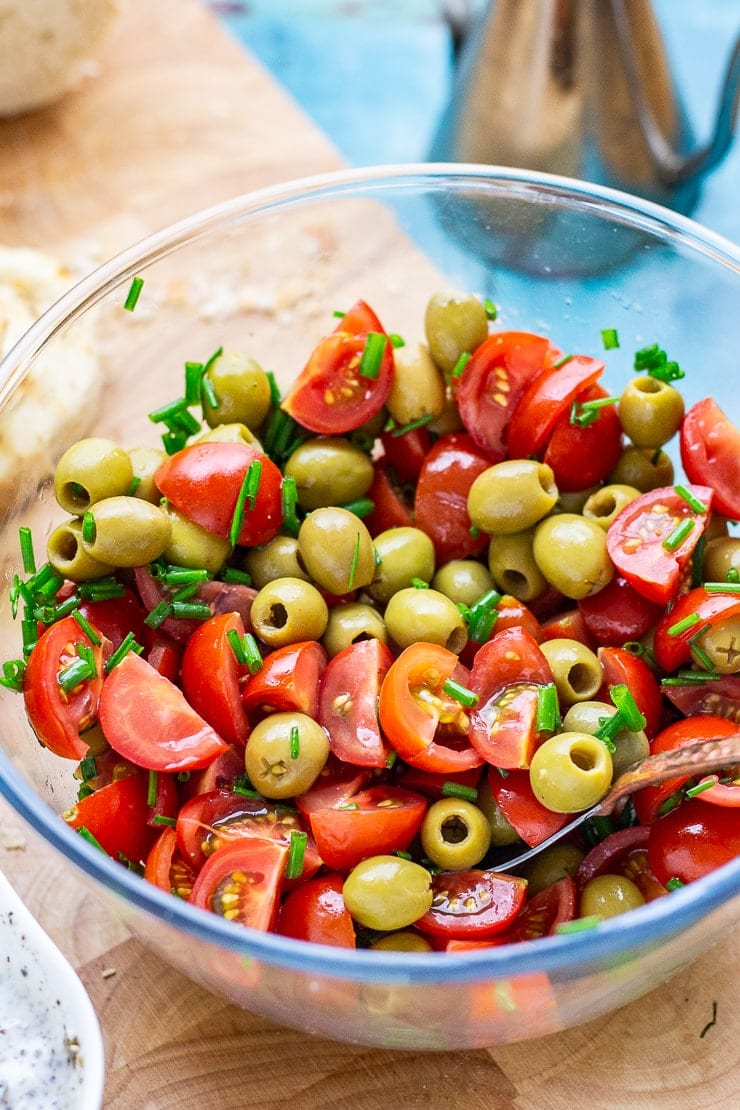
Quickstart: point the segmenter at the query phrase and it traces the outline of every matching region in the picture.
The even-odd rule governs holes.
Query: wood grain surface
[[[488,1050],[433,1054],[403,1053],[338,1044],[282,1028],[237,1009],[196,986],[147,951],[103,910],[82,880],[56,877],[53,854],[1,803],[0,808],[0,866],[42,924],[80,972],[100,1016],[107,1050],[106,1107],[118,1110],[230,1110],[258,1108],[385,1110],[390,1106],[497,1108],[645,1107],[687,1110],[738,1105],[737,930],[692,966],[647,997],[610,1016],[539,1041]],[[195,0],[122,0],[120,21],[111,40],[99,55],[99,70],[55,108],[0,124],[0,243],[46,247],[77,269],[88,268],[146,233],[202,207],[255,187],[337,167],[341,161],[333,148],[268,74],[230,38]]]

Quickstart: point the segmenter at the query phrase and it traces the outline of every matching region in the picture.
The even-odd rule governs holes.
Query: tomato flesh
[[[433,877],[432,883],[433,899],[431,909],[413,924],[422,933],[449,939],[484,938],[505,931],[523,907],[527,886],[526,880],[514,876],[473,869],[467,871],[443,872]]]
[[[717,403],[708,397],[696,403],[685,413],[680,432],[680,450],[682,463],[690,481],[714,489],[715,510],[733,520],[740,520],[740,430],[730,421]]]
[[[263,840],[255,837],[224,844],[208,859],[195,880],[190,897],[192,903],[242,925],[267,932],[274,927],[279,905],[279,895],[289,852],[288,848],[272,840]]]

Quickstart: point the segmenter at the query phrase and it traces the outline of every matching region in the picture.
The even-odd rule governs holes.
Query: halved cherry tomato
[[[541,627],[538,619],[527,605],[510,595],[503,595],[495,607],[496,617],[490,638],[507,629],[519,627],[529,633],[535,640],[539,641],[541,637]],[[459,657],[466,666],[472,667],[476,653],[482,645],[471,639],[466,644]]]
[[[25,707],[31,726],[40,742],[58,756],[79,761],[85,756],[88,746],[80,734],[97,720],[99,699],[103,683],[103,642],[94,645],[73,616],[68,616],[45,629],[27,660],[23,681],[23,692]],[[67,691],[59,684],[59,676],[79,658],[78,644],[92,651],[95,668],[95,675],[80,682]]]
[[[698,718],[687,718],[669,725],[656,736],[651,745],[651,753],[670,751],[687,743],[724,737],[737,731],[737,725],[724,717],[705,715]],[[639,821],[643,825],[648,825],[658,817],[662,808],[690,780],[690,776],[683,776],[643,788],[634,795],[633,802]]]
[[[231,631],[242,641],[245,634],[244,624],[239,613],[228,613],[211,617],[197,628],[186,644],[182,659],[181,679],[184,693],[192,708],[206,720],[225,741],[244,748],[250,729],[245,709],[240,698],[240,680],[247,672],[246,667],[238,662],[228,636]]]
[[[713,488],[714,493],[714,507],[717,512],[734,520],[740,519],[740,430],[730,421],[722,410],[712,398],[707,397],[693,405],[685,414],[680,431],[680,453],[684,469],[690,481]]]
[[[172,827],[165,827],[152,846],[146,859],[144,878],[160,888],[185,900],[189,900],[195,878],[195,871],[183,859],[177,846],[176,830]]]
[[[740,721],[740,675],[724,675],[717,679],[706,682],[677,685],[663,685],[662,689],[666,697],[684,716],[688,717],[708,714],[725,717],[735,722]]]
[[[215,731],[188,703],[179,688],[156,671],[150,664],[133,652],[129,652],[106,677],[100,695],[99,716],[102,729],[110,745],[124,757],[145,768],[160,771],[187,771],[205,766],[227,749],[227,744]]]
[[[148,630],[150,634],[146,637],[147,649],[145,653],[145,658],[159,673],[173,682],[177,682],[179,678],[182,653],[182,645],[165,634],[158,631],[154,633]]]
[[[274,537],[282,522],[282,475],[277,466],[257,447],[241,442],[207,441],[192,444],[168,457],[156,470],[155,481],[160,491],[181,513],[210,532],[228,540],[243,483],[251,466],[259,467],[256,496],[245,503],[237,543],[244,545],[264,544]]]
[[[662,616],[655,628],[653,649],[656,661],[663,670],[672,671],[690,659],[694,642],[700,647],[702,632],[724,620],[740,613],[740,593],[709,592],[704,586],[700,586],[679,597],[670,611]]]
[[[618,462],[622,449],[622,429],[616,405],[612,404],[598,410],[598,418],[592,423],[582,426],[571,421],[570,410],[562,413],[554,426],[542,460],[552,468],[558,490],[562,492],[573,492],[587,489],[603,481]],[[607,398],[608,392],[596,383],[574,398],[577,405]]]
[[[468,741],[469,718],[463,706],[443,689],[448,678],[464,686],[468,685],[470,675],[454,654],[441,646],[419,642],[406,648],[394,662],[385,676],[380,692],[379,713],[381,726],[389,742],[403,760],[415,767],[435,772],[446,773],[480,766],[484,760]]]
[[[468,871],[442,872],[432,878],[433,899],[431,909],[413,924],[422,933],[449,939],[484,938],[503,932],[514,920],[524,904],[527,882],[523,878],[482,870],[473,869]]]
[[[735,777],[728,782],[721,782],[716,774],[703,778],[697,785],[703,787],[708,783],[713,783],[708,788],[704,788],[696,795],[696,799],[706,803],[728,808],[740,808],[740,776],[735,771]]]
[[[528,846],[536,846],[565,825],[571,819],[571,815],[555,813],[542,805],[533,793],[528,770],[510,771],[504,776],[496,768],[491,768],[488,773],[488,782],[493,798],[506,819]]]
[[[283,646],[269,653],[258,671],[247,677],[241,692],[242,704],[250,717],[263,716],[266,712],[295,710],[316,718],[318,710],[320,681],[328,660],[327,652],[318,641],[302,641]]]
[[[147,824],[156,829],[161,828],[161,818],[172,820],[176,817],[180,804],[180,799],[178,785],[175,775],[162,772],[152,772],[147,776],[148,784],[148,805]],[[153,803],[151,801],[153,787]]]
[[[704,805],[698,798],[685,802],[650,825],[647,847],[648,858],[658,880],[665,885],[674,877],[684,883],[693,882],[740,855],[740,822],[733,809]]]
[[[351,916],[346,908],[342,894],[344,878],[337,874],[327,874],[304,883],[286,896],[280,910],[276,931],[282,935],[311,942],[347,948],[356,948],[355,933]]]
[[[593,650],[596,645],[579,608],[574,607],[541,621],[539,634],[536,638],[541,642],[561,638],[574,639]]]
[[[113,859],[138,863],[144,861],[157,834],[155,829],[148,825],[149,809],[147,804],[148,778],[147,774],[135,773],[116,779],[83,798],[63,814],[64,820],[74,828],[87,830]]]
[[[661,727],[663,716],[663,703],[661,689],[655,674],[642,658],[623,648],[606,646],[597,648],[597,655],[604,673],[604,682],[598,694],[599,700],[609,702],[609,692],[614,685],[627,685],[639,709],[646,721],[644,730],[649,739],[653,737]]]
[[[649,828],[642,826],[633,826],[610,833],[588,853],[580,863],[575,876],[575,883],[579,896],[592,879],[605,874],[624,875],[637,885],[646,901],[651,901],[668,893],[663,882],[657,878],[651,866],[647,851]]]
[[[386,466],[391,467],[400,483],[415,483],[419,476],[423,463],[430,448],[430,439],[428,429],[422,426],[398,434],[399,429],[382,433],[381,438],[384,453],[383,458]]]
[[[391,391],[394,369],[392,346],[377,316],[364,301],[358,301],[339,322],[334,332],[319,342],[282,404],[283,409],[304,427],[321,434],[339,434],[356,429],[380,411]],[[363,375],[360,366],[367,339],[370,334],[385,336],[385,345],[377,367],[371,375]]]
[[[550,363],[559,357],[559,352],[554,349],[547,338],[527,332],[506,331],[491,334],[473,353],[464,369],[457,386],[457,400],[463,424],[478,445],[488,455],[491,462],[502,461],[506,456],[506,441],[507,427],[515,406],[524,388]]]
[[[328,732],[332,751],[343,761],[361,766],[382,767],[386,765],[391,750],[381,734],[378,716],[378,697],[384,678],[393,661],[391,650],[379,640],[372,638],[349,645],[330,660],[323,674],[319,698],[318,721]]]
[[[365,523],[372,536],[393,527],[409,526],[413,524],[412,515],[401,491],[393,481],[382,460],[375,464],[373,480],[366,496],[373,504],[374,508],[365,519]]]
[[[427,802],[422,796],[399,787],[376,786],[355,794],[345,806],[313,810],[308,816],[319,854],[327,866],[333,870],[345,873],[366,857],[406,850],[419,830],[427,808]]]
[[[482,768],[478,767],[449,774],[435,773],[418,769],[402,763],[396,780],[399,785],[405,788],[422,794],[426,797],[437,800],[444,796],[447,792],[444,787],[459,786],[476,789],[480,781],[482,773]]]
[[[493,942],[497,945],[527,941],[555,934],[557,925],[571,920],[576,916],[577,896],[575,882],[569,874],[565,876],[527,900],[512,924],[504,933],[497,936]]]
[[[279,895],[289,852],[288,848],[272,840],[249,837],[223,845],[207,860],[195,881],[190,897],[191,903],[240,924],[264,931],[273,929],[279,905]]]
[[[611,645],[640,640],[652,629],[663,612],[663,607],[649,600],[637,591],[623,576],[616,574],[606,586],[593,595],[579,600],[577,604],[587,630],[596,644]]]
[[[569,413],[571,405],[578,395],[596,382],[603,372],[605,364],[600,360],[584,355],[573,355],[560,365],[550,366],[530,381],[521,394],[511,415],[507,435],[508,453],[511,458],[526,458],[539,455],[548,442],[558,421],[564,413]]]
[[[479,698],[479,703],[471,709],[469,740],[482,759],[495,766],[510,769],[527,768],[540,738],[536,726],[539,687],[553,681],[551,669],[536,640],[523,628],[515,626],[497,634],[478,650],[471,671],[469,687]]]
[[[350,802],[352,798],[369,784],[373,776],[371,769],[342,762],[331,751],[326,764],[310,789],[295,799],[296,806],[303,817],[308,818],[315,810],[340,807]]]
[[[467,508],[467,497],[474,480],[491,465],[489,458],[484,455],[471,436],[464,433],[452,433],[440,438],[429,451],[420,474],[415,495],[415,521],[417,526],[428,534],[433,541],[439,564],[481,552],[488,544],[488,536],[473,534]]]
[[[146,643],[148,630],[144,622],[146,614],[136,594],[128,587],[124,587],[122,596],[116,598],[93,600],[84,598],[79,601],[78,610],[98,632],[111,642],[112,650],[117,648],[130,631],[138,643]]]
[[[684,570],[696,545],[706,526],[713,499],[713,491],[704,485],[687,487],[692,495],[707,508],[707,512],[696,512],[674,487],[661,487],[643,494],[625,506],[610,525],[607,534],[607,549],[614,565],[636,590],[651,601],[665,605],[677,595]],[[689,529],[682,539],[680,529]]]

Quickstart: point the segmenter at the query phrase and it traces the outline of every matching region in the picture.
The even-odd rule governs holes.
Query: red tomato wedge
[[[185,516],[207,530],[225,539],[229,539],[243,485],[249,472],[255,475],[256,495],[245,502],[236,542],[242,545],[258,545],[266,543],[275,536],[282,522],[282,475],[277,466],[259,449],[245,443],[217,441],[206,441],[187,446],[166,459],[156,471],[155,481],[162,494]]]
[[[719,678],[706,682],[663,686],[663,691],[668,700],[685,716],[710,715],[722,716],[736,722],[740,721],[740,675],[724,675]]]
[[[139,863],[144,861],[157,834],[156,830],[147,824],[150,813],[147,803],[148,787],[148,775],[135,772],[115,780],[83,798],[63,814],[64,820],[74,828],[87,830],[113,859]]]
[[[285,711],[296,710],[315,718],[318,712],[320,679],[328,660],[327,652],[318,641],[302,641],[277,648],[266,656],[260,669],[246,679],[241,694],[243,706],[249,715],[261,716],[268,711]]]
[[[714,510],[734,520],[740,519],[740,430],[731,422],[713,399],[708,397],[693,405],[685,414],[680,431],[680,450],[683,466],[690,481],[714,489]]]
[[[531,381],[549,364],[557,359],[560,353],[553,348],[547,338],[527,332],[508,331],[493,333],[474,351],[458,382],[456,396],[463,424],[478,446],[489,456],[490,462],[502,461],[506,456],[507,427],[516,404],[525,386]]]
[[[366,857],[406,850],[419,830],[427,808],[427,801],[422,796],[398,787],[377,786],[353,795],[345,806],[313,810],[308,817],[320,856],[330,869],[345,873]]]
[[[385,465],[391,467],[400,483],[414,483],[418,479],[422,466],[430,448],[430,437],[427,427],[417,427],[397,435],[399,430],[383,432],[380,438],[383,448],[383,458]]]
[[[654,652],[656,661],[663,670],[672,671],[690,659],[694,648],[701,649],[701,636],[703,632],[740,613],[740,593],[710,592],[702,585],[679,597],[670,612],[664,614],[655,626],[654,641]],[[727,647],[728,655],[735,650],[729,641]]]
[[[469,718],[463,706],[443,689],[448,678],[464,686],[468,685],[470,675],[454,654],[441,646],[420,642],[407,647],[391,666],[382,684],[379,702],[379,716],[382,729],[389,742],[404,761],[419,769],[442,773],[464,770],[481,765],[484,760],[468,741]]]
[[[190,897],[191,903],[245,926],[268,932],[274,926],[279,906],[279,895],[289,852],[288,848],[272,840],[255,838],[247,838],[223,845],[208,859],[196,879]]]
[[[282,404],[283,409],[299,423],[315,432],[325,434],[339,434],[356,429],[379,412],[387,400],[393,381],[394,367],[392,346],[376,314],[364,301],[358,301],[339,322],[334,332],[319,342]],[[363,369],[363,354],[373,347],[377,348],[379,356],[372,366]]]
[[[383,462],[381,461],[375,464],[373,481],[366,494],[374,507],[364,521],[372,536],[393,527],[408,526],[413,525],[412,515],[402,492],[392,480]]]
[[[529,846],[536,846],[569,822],[571,816],[553,812],[542,805],[533,793],[528,770],[512,771],[503,776],[493,767],[488,773],[488,782],[493,798],[506,819],[525,843]]]
[[[354,925],[351,916],[346,908],[342,893],[344,882],[343,876],[336,874],[329,874],[310,880],[288,894],[281,907],[276,931],[282,935],[311,942],[346,948],[356,948]]]
[[[683,803],[650,826],[647,851],[650,864],[659,882],[664,885],[675,877],[683,883],[693,882],[740,855],[740,821],[733,809],[702,804],[697,798]]]
[[[308,818],[312,812],[320,809],[337,808],[349,803],[355,795],[369,785],[373,773],[370,768],[360,767],[340,761],[331,751],[327,762],[316,780],[309,790],[295,799],[296,806],[303,817]]]
[[[649,738],[654,737],[661,725],[663,714],[663,700],[661,688],[655,674],[642,658],[623,648],[606,646],[597,648],[597,655],[604,671],[604,681],[597,698],[609,702],[609,691],[615,685],[627,685],[639,709],[646,721],[644,730]]]
[[[622,449],[622,428],[615,404],[600,408],[597,420],[584,426],[571,422],[570,409],[563,413],[554,425],[542,460],[552,468],[556,484],[560,492],[572,492],[586,489],[603,481],[618,462]],[[575,398],[576,405],[606,398],[609,393],[598,385],[593,385]]]
[[[25,707],[31,726],[40,742],[56,755],[79,761],[86,755],[88,746],[80,734],[97,720],[99,698],[103,683],[103,643],[94,644],[73,617],[69,616],[57,622],[44,631],[28,658],[23,679],[23,692]],[[60,685],[59,678],[69,666],[80,662],[79,645],[92,653],[95,669],[94,675],[79,682],[67,691]]]
[[[172,827],[165,827],[151,848],[146,859],[144,878],[160,888],[185,900],[189,899],[195,878],[195,871],[182,859],[177,844],[176,830]]]
[[[548,442],[555,426],[563,414],[569,412],[571,404],[581,393],[594,384],[604,371],[604,363],[600,360],[582,355],[573,355],[560,365],[550,366],[530,381],[521,394],[514,409],[508,426],[507,441],[509,458],[524,458],[539,455]]]
[[[227,613],[210,618],[197,628],[187,643],[182,659],[182,685],[184,693],[192,708],[208,722],[224,740],[243,748],[250,731],[248,719],[240,698],[240,680],[247,668],[237,662],[235,653],[228,638],[230,632],[242,639],[245,634],[244,624],[239,613]]]
[[[558,925],[571,920],[576,916],[577,900],[576,884],[570,876],[566,875],[526,901],[524,906],[510,927],[504,933],[497,936],[493,942],[497,945],[527,941],[554,934]]]
[[[114,749],[137,765],[151,770],[176,772],[191,770],[206,766],[229,746],[215,731],[188,703],[179,688],[160,674],[148,663],[133,652],[129,652],[105,679],[100,697],[100,723],[107,740]]]
[[[690,495],[705,507],[706,511],[698,512],[672,487],[661,487],[643,494],[627,505],[612,522],[607,533],[607,548],[611,559],[617,569],[637,591],[651,601],[665,605],[677,595],[684,570],[696,545],[706,526],[714,495],[711,488],[700,485],[687,487]]]
[[[503,932],[514,920],[524,904],[527,882],[522,878],[481,870],[473,869],[468,871],[443,872],[433,877],[432,883],[433,899],[431,909],[414,923],[415,928],[428,935],[448,939],[485,938]]]
[[[642,639],[652,629],[663,612],[663,608],[642,595],[621,575],[615,575],[607,585],[596,594],[579,600],[577,605],[592,641],[600,645],[621,644]]]
[[[345,762],[361,766],[382,767],[386,765],[391,750],[381,734],[378,716],[378,697],[384,678],[393,661],[393,655],[388,647],[376,639],[369,639],[349,645],[330,660],[323,674],[319,701],[318,720],[329,734],[331,750]]]
[[[471,523],[467,509],[468,493],[475,479],[491,465],[490,459],[484,455],[471,436],[463,433],[452,433],[440,438],[430,450],[422,467],[416,490],[414,510],[416,526],[426,532],[434,542],[438,564],[482,552],[488,543],[488,536],[471,533]]]

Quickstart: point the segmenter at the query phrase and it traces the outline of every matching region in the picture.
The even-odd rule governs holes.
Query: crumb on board
[[[0,823],[0,844],[5,851],[22,851],[26,849],[27,845],[26,839],[20,830],[15,826],[3,823]]]

